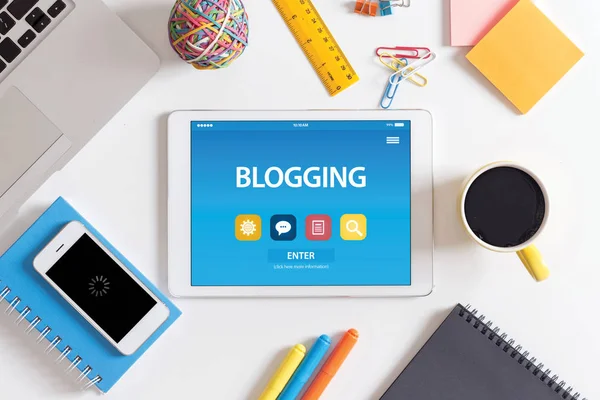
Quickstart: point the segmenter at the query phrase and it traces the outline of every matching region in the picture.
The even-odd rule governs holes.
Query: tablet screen
[[[193,286],[344,286],[411,285],[411,220],[410,121],[338,121],[195,121],[191,123],[191,282]]]

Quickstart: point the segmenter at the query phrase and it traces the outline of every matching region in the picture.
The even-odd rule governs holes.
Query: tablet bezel
[[[432,292],[433,284],[433,194],[432,139],[433,121],[430,113],[423,110],[391,110],[369,111],[316,110],[312,111],[176,111],[169,116],[168,123],[168,283],[171,294],[178,297],[375,297],[402,296],[425,296]],[[232,121],[266,121],[289,120],[296,121],[331,120],[411,120],[411,285],[385,286],[191,286],[191,279],[191,129],[191,121],[220,121]]]

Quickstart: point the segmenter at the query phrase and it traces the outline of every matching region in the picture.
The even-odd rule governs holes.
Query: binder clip
[[[379,3],[380,9],[380,15],[383,16],[391,15],[392,14],[392,10],[391,1],[380,1],[380,5]]]
[[[357,0],[355,5],[355,9],[354,12],[359,14],[366,15],[375,16],[377,12],[377,6],[378,8],[376,1],[366,0]]]
[[[392,7],[410,7],[410,0],[357,0],[355,6],[354,12],[359,14],[372,16],[376,16],[378,7],[379,8],[381,17],[382,16],[392,15]]]
[[[387,16],[392,14],[392,8],[395,7],[410,7],[411,3],[411,0],[399,0],[395,1],[391,0],[380,0],[379,4],[380,10],[380,15],[383,16]]]

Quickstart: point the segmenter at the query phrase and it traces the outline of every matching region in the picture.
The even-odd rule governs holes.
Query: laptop
[[[66,164],[131,98],[158,71],[159,59],[147,45],[138,37],[100,0],[0,0],[0,227],[5,226],[26,199],[50,176]]]

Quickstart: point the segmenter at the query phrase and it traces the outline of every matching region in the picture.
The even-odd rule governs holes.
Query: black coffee
[[[544,219],[546,208],[543,192],[537,182],[528,174],[518,169],[510,167],[497,167],[483,173],[473,182],[466,195],[465,208],[465,213],[468,225],[478,238],[489,244],[498,247],[512,247],[520,245],[532,238],[540,228]]]

